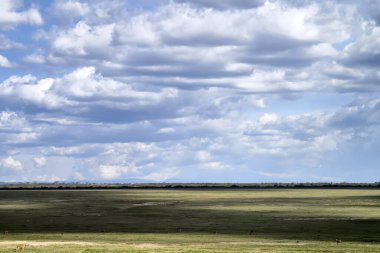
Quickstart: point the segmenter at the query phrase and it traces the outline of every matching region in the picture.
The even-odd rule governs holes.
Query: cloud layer
[[[380,175],[376,165],[379,161],[375,151],[380,148],[379,43],[380,31],[378,9],[373,3],[359,4],[353,1],[218,1],[210,0],[188,1],[184,0],[130,3],[123,1],[57,1],[45,4],[4,1],[0,4],[0,68],[2,72],[0,86],[0,181],[110,180],[115,181],[126,179],[156,181],[217,182],[304,181],[370,181]],[[28,39],[22,39],[22,32],[30,35]]]

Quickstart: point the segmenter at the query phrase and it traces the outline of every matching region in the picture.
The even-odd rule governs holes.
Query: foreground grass
[[[334,242],[312,241],[274,240],[268,240],[254,236],[196,234],[192,233],[172,234],[132,234],[128,233],[108,234],[90,234],[82,233],[80,234],[20,234],[8,235],[7,238],[2,237],[0,241],[0,252],[14,252],[17,245],[26,243],[26,252],[135,252],[380,252],[380,248],[378,244],[374,243],[360,243],[344,242],[338,245]]]
[[[27,244],[26,252],[380,252],[380,190],[351,190],[329,189],[317,190],[313,189],[297,190],[244,190],[107,190],[53,191],[49,190],[37,191],[0,191],[0,230],[9,232],[0,236],[0,252],[14,252],[17,244]],[[342,239],[342,243],[337,245],[334,239]]]

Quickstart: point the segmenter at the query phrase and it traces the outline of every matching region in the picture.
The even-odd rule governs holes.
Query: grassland
[[[27,244],[25,252],[210,252],[380,252],[380,190],[372,189],[266,189],[158,190],[127,189],[129,190],[46,190],[0,191],[0,231],[9,231],[0,235],[0,252],[14,252],[17,244]],[[337,245],[334,239],[341,239],[342,243]]]

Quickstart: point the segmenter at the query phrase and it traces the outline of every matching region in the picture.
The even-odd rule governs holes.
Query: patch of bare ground
[[[258,241],[254,241],[252,242],[225,242],[211,243],[212,244],[234,245],[277,245],[285,246],[302,245],[307,245],[311,243],[299,242],[268,242]],[[199,246],[201,245],[200,243]]]
[[[13,247],[19,245],[23,245],[35,247],[51,246],[68,245],[89,246],[103,246],[109,244],[107,243],[99,243],[80,241],[22,241],[20,240],[16,241],[8,240],[6,241],[0,241],[0,246],[9,247]],[[163,245],[151,243],[131,244],[125,243],[119,244],[121,243],[114,243],[111,245],[115,245],[115,246],[119,245],[126,246],[138,249],[147,249],[160,248],[164,247]]]
[[[81,245],[85,246],[100,245],[99,243],[88,242],[80,241],[13,241],[10,240],[6,241],[0,241],[0,246],[14,246],[22,244],[26,244],[28,246],[42,246],[61,245]]]
[[[149,249],[160,248],[164,247],[163,245],[150,243],[142,243],[140,244],[129,244],[128,246],[139,249]]]
[[[63,245],[68,245],[89,246],[99,246],[109,244],[107,243],[100,243],[81,241],[24,241],[18,240],[20,241],[5,240],[7,241],[0,241],[0,246],[9,247],[20,245],[24,245],[36,247],[50,246]],[[281,245],[285,246],[300,245],[306,245],[310,243],[298,242],[266,242],[256,241],[254,242],[225,242],[194,244],[186,244],[186,246],[200,247],[206,245],[266,245]],[[112,243],[112,245],[121,245],[130,247],[138,249],[148,249],[161,248],[169,246],[178,246],[175,244],[167,244],[167,245],[151,243],[134,243],[130,244],[126,243]]]
[[[285,218],[282,220],[299,220],[301,221],[306,220],[304,221],[311,220],[335,220],[340,221],[363,220],[367,220],[370,218],[350,217],[298,217],[294,218]]]
[[[182,201],[166,201],[164,202],[151,202],[137,203],[131,204],[135,207],[142,206],[152,206],[165,205],[169,205],[184,202]]]

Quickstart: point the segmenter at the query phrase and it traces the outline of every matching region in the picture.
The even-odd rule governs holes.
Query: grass
[[[50,190],[0,191],[0,231],[9,231],[0,235],[0,252],[14,252],[17,244],[27,243],[26,252],[191,252],[380,252],[380,190],[362,189],[265,189],[245,190],[241,189],[195,190],[148,190],[135,189],[131,190]],[[334,239],[342,239],[342,243],[337,245]]]

